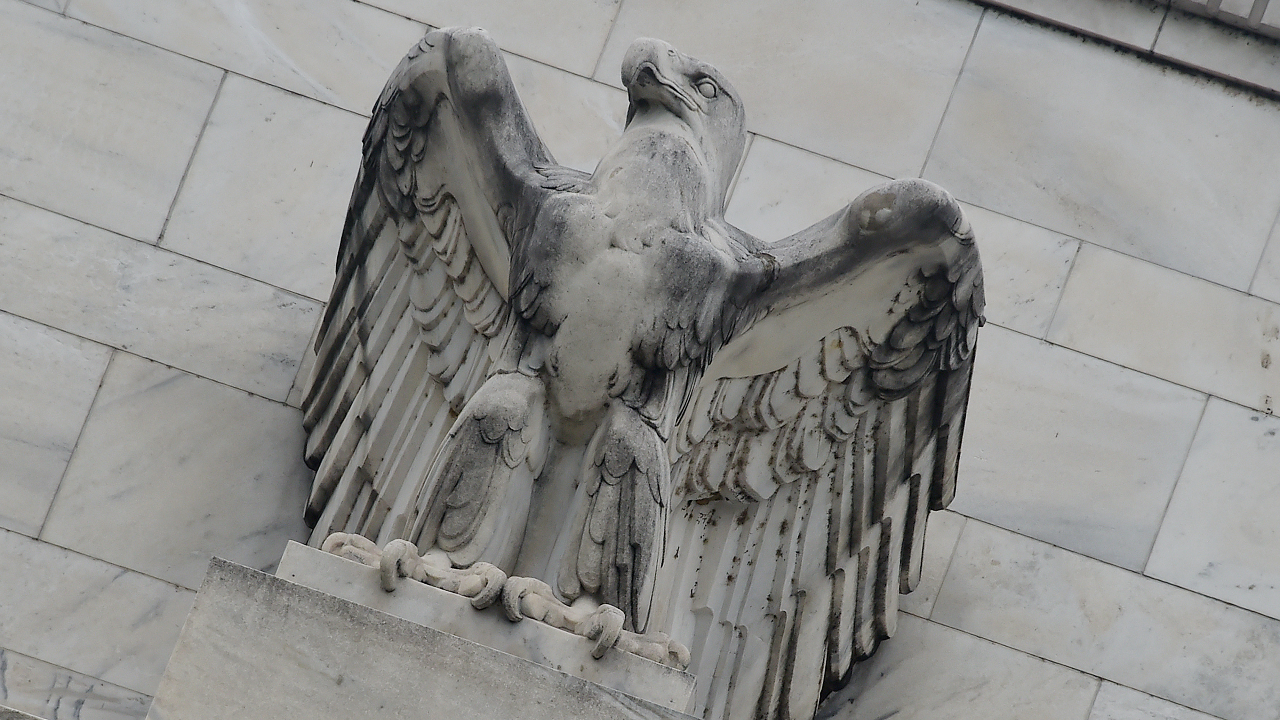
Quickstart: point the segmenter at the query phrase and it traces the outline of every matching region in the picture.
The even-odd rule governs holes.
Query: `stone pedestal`
[[[292,543],[275,577],[218,559],[213,561],[155,696],[148,720],[275,720],[301,716],[310,720],[364,718],[625,718],[682,719],[693,690],[693,677],[638,657],[612,651],[598,662],[591,657],[589,641],[532,621],[509,623],[495,608],[476,612],[464,598],[408,581],[392,594],[379,588],[376,570]]]

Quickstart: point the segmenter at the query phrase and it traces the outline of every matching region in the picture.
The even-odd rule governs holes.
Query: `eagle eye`
[[[708,78],[704,78],[697,82],[695,86],[699,93],[704,97],[711,100],[717,96],[718,90],[716,83],[712,80]]]

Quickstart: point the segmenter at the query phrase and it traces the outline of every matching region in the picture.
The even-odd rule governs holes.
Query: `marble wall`
[[[905,601],[898,634],[822,712],[829,718],[1055,718],[1088,720],[1280,718],[1280,421],[1271,415],[1280,398],[1280,119],[1280,51],[1273,41],[1146,0],[1007,0],[1004,10],[963,0],[824,0],[811,3],[649,0],[0,0],[0,703],[46,718],[142,718],[211,554],[270,571],[289,539],[305,539],[300,513],[308,482],[294,382],[304,343],[323,305],[367,111],[393,65],[428,25],[481,24],[508,50],[513,77],[543,136],[562,163],[589,170],[625,117],[617,64],[628,41],[641,34],[661,37],[721,67],[745,95],[752,138],[730,202],[728,219],[770,240],[806,226],[886,177],[921,176],[948,186],[967,206],[985,259],[989,300],[956,503],[931,521],[923,586]],[[1222,0],[1211,10],[1275,23],[1280,4]]]

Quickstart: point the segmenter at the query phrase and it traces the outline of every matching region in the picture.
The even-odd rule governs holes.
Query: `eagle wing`
[[[422,491],[427,469],[459,411],[498,362],[513,352],[518,357],[522,337],[507,303],[512,266],[542,198],[555,188],[546,176],[573,172],[556,166],[521,105],[498,48],[482,30],[448,29],[429,33],[398,65],[376,104],[363,141],[363,157],[343,231],[333,292],[310,348],[312,368],[303,395],[307,463],[317,471],[306,511],[314,545],[336,530],[359,534],[383,543],[403,535]]]
[[[904,181],[867,192],[845,211],[771,247],[780,258],[832,246],[878,248],[848,269],[808,285],[800,302],[777,300],[760,321],[724,347],[702,380],[672,442],[673,484],[686,497],[675,505],[660,586],[671,594],[653,599],[657,621],[693,650],[690,671],[702,678],[697,713],[711,707],[710,717],[809,718],[821,697],[846,683],[853,662],[867,656],[894,630],[899,592],[911,591],[920,577],[925,523],[930,509],[942,509],[952,499],[976,341],[984,305],[981,268],[972,233],[953,198],[923,181]],[[893,208],[878,238],[858,237],[877,221],[877,193],[909,198],[905,207]],[[841,263],[838,252],[819,263],[811,277]]]

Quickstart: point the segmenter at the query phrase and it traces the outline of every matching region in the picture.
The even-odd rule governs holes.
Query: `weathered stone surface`
[[[499,601],[510,618],[530,617],[594,640],[594,655],[618,648],[694,672],[702,680],[694,712],[724,718],[732,705],[804,717],[896,624],[898,595],[921,581],[926,518],[952,498],[976,335],[985,304],[978,254],[960,204],[943,189],[916,178],[847,188],[833,216],[769,244],[724,221],[725,203],[747,143],[742,99],[719,70],[655,39],[632,42],[621,62],[628,103],[625,127],[590,174],[555,163],[529,121],[500,50],[484,31],[453,28],[430,33],[400,64],[374,110],[342,240],[334,290],[312,345],[314,364],[302,398],[308,462],[318,470],[307,511],[315,545],[380,569],[384,589],[407,577],[463,594],[479,609]],[[970,14],[943,3],[931,12],[965,18]]]
[[[385,592],[379,585],[379,570],[295,543],[289,543],[275,576],[412,622],[450,634],[674,710],[685,710],[692,696],[694,677],[674,669],[628,653],[610,652],[598,660],[591,656],[593,641],[537,622],[514,623],[502,615],[498,606],[478,613],[465,597],[421,583],[402,582],[394,592]]]
[[[686,715],[489,648],[299,585],[215,558],[182,633],[147,717],[151,720],[277,720],[294,716],[318,720],[348,720],[352,718],[497,718],[562,719],[583,718],[682,719]]]

